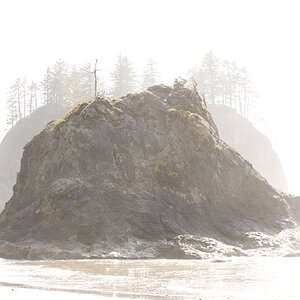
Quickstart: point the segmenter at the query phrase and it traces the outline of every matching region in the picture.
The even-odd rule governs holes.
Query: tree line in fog
[[[244,68],[239,68],[234,61],[225,60],[221,61],[211,50],[202,59],[201,64],[194,67],[189,71],[188,77],[194,79],[197,84],[197,87],[199,91],[209,104],[222,104],[230,107],[236,110],[237,112],[246,117],[248,116],[249,108],[253,102],[255,95],[248,71]]]
[[[68,64],[65,60],[59,60],[53,65],[46,69],[42,79],[38,82],[25,80],[27,78],[17,78],[10,88],[8,94],[7,104],[8,108],[7,125],[12,127],[21,119],[29,115],[40,106],[52,103],[59,103],[68,105],[72,105],[83,100],[92,99],[102,95],[112,98],[118,98],[127,94],[137,92],[144,90],[158,82],[159,75],[156,62],[151,58],[148,59],[141,75],[137,76],[133,66],[128,57],[119,55],[114,68],[110,75],[111,79],[108,85],[104,78],[104,71],[101,67],[101,64],[88,63],[81,66]],[[201,96],[204,97],[207,103],[216,104],[223,104],[229,106],[246,117],[253,97],[253,93],[247,70],[238,68],[234,62],[224,61],[220,61],[211,50],[203,58],[200,64],[190,69],[187,75],[189,82],[197,83],[197,88]]]

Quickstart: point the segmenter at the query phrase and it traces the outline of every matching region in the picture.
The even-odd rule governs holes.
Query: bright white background
[[[73,63],[93,62],[97,57],[107,71],[112,69],[117,56],[120,52],[128,57],[138,69],[143,67],[145,59],[150,55],[158,62],[164,83],[171,83],[175,77],[184,76],[189,68],[200,61],[201,57],[211,48],[219,57],[235,60],[239,66],[245,66],[251,73],[258,95],[255,113],[259,128],[269,136],[282,162],[291,192],[300,195],[300,186],[297,181],[300,164],[299,113],[300,103],[299,90],[300,54],[299,32],[300,22],[298,1],[286,0],[282,1],[254,0],[171,0],[77,0],[0,0],[0,141],[3,136],[5,128],[7,91],[10,85],[17,77],[26,75],[39,80],[46,68],[60,58]]]

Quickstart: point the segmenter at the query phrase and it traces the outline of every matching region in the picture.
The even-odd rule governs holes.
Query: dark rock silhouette
[[[289,215],[288,197],[272,188],[253,168],[249,163],[219,138],[216,126],[201,99],[193,91],[183,88],[174,89],[162,85],[155,86],[140,94],[128,95],[119,100],[100,99],[80,104],[62,119],[52,122],[26,146],[13,196],[0,215],[0,256],[26,258],[120,257],[201,257],[199,253],[208,252],[219,248],[233,255],[242,254],[235,246],[242,243],[249,244],[248,232],[262,232],[266,234],[275,234],[286,228],[295,226]]]
[[[266,178],[271,185],[283,192],[288,192],[288,186],[286,181],[281,163],[268,138],[256,129],[249,120],[238,114],[232,109],[223,105],[209,105],[208,109],[212,115],[215,122],[218,128],[220,136],[223,140],[241,154],[244,158],[248,160],[261,175]]]
[[[28,117],[19,121],[6,135],[0,145],[0,211],[4,208],[4,204],[9,200],[13,192],[13,187],[16,182],[16,177],[20,167],[20,163],[24,146],[32,139],[34,135],[38,134],[49,121],[62,117],[67,111],[65,107],[57,103],[55,104],[49,104],[39,108]]]

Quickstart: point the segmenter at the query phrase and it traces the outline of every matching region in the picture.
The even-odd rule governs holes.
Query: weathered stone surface
[[[32,139],[34,135],[38,134],[49,121],[62,117],[67,111],[65,107],[59,104],[49,104],[40,108],[39,108],[28,117],[19,121],[6,135],[0,145],[0,211],[4,208],[4,204],[9,200],[13,192],[13,187],[16,182],[16,177],[20,167],[20,163],[24,146]]]
[[[209,105],[208,109],[212,115],[215,122],[218,128],[221,139],[222,139],[237,151],[254,166],[254,167],[262,176],[266,178],[271,185],[283,192],[288,192],[288,187],[281,163],[268,138],[256,129],[249,120],[238,114],[232,109],[223,105]]]
[[[145,92],[124,97],[120,100],[101,99],[79,105],[63,119],[51,123],[26,146],[13,196],[0,216],[0,238],[7,249],[13,248],[14,257],[53,257],[50,249],[60,247],[65,258],[77,256],[82,257],[201,257],[202,248],[210,250],[213,246],[222,248],[227,253],[241,253],[233,246],[242,242],[246,232],[263,232],[267,234],[276,234],[284,228],[295,226],[289,215],[288,197],[275,190],[255,171],[251,165],[219,138],[216,126],[201,100],[193,91],[184,88],[175,90],[164,86],[155,86]],[[0,256],[9,255],[0,244]],[[229,250],[221,245],[232,245]],[[35,247],[42,242],[44,247]],[[46,244],[48,251],[43,252]],[[19,255],[15,249],[21,249]]]

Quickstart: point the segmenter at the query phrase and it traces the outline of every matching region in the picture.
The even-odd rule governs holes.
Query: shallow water
[[[0,260],[0,299],[20,299],[28,296],[32,299],[42,298],[47,299],[97,299],[105,297],[148,299],[201,299],[262,300],[300,299],[300,257],[288,257],[284,258],[276,257],[269,258],[263,257],[256,257],[244,258],[232,258],[218,261],[200,260],[77,260],[55,261],[18,261]]]

